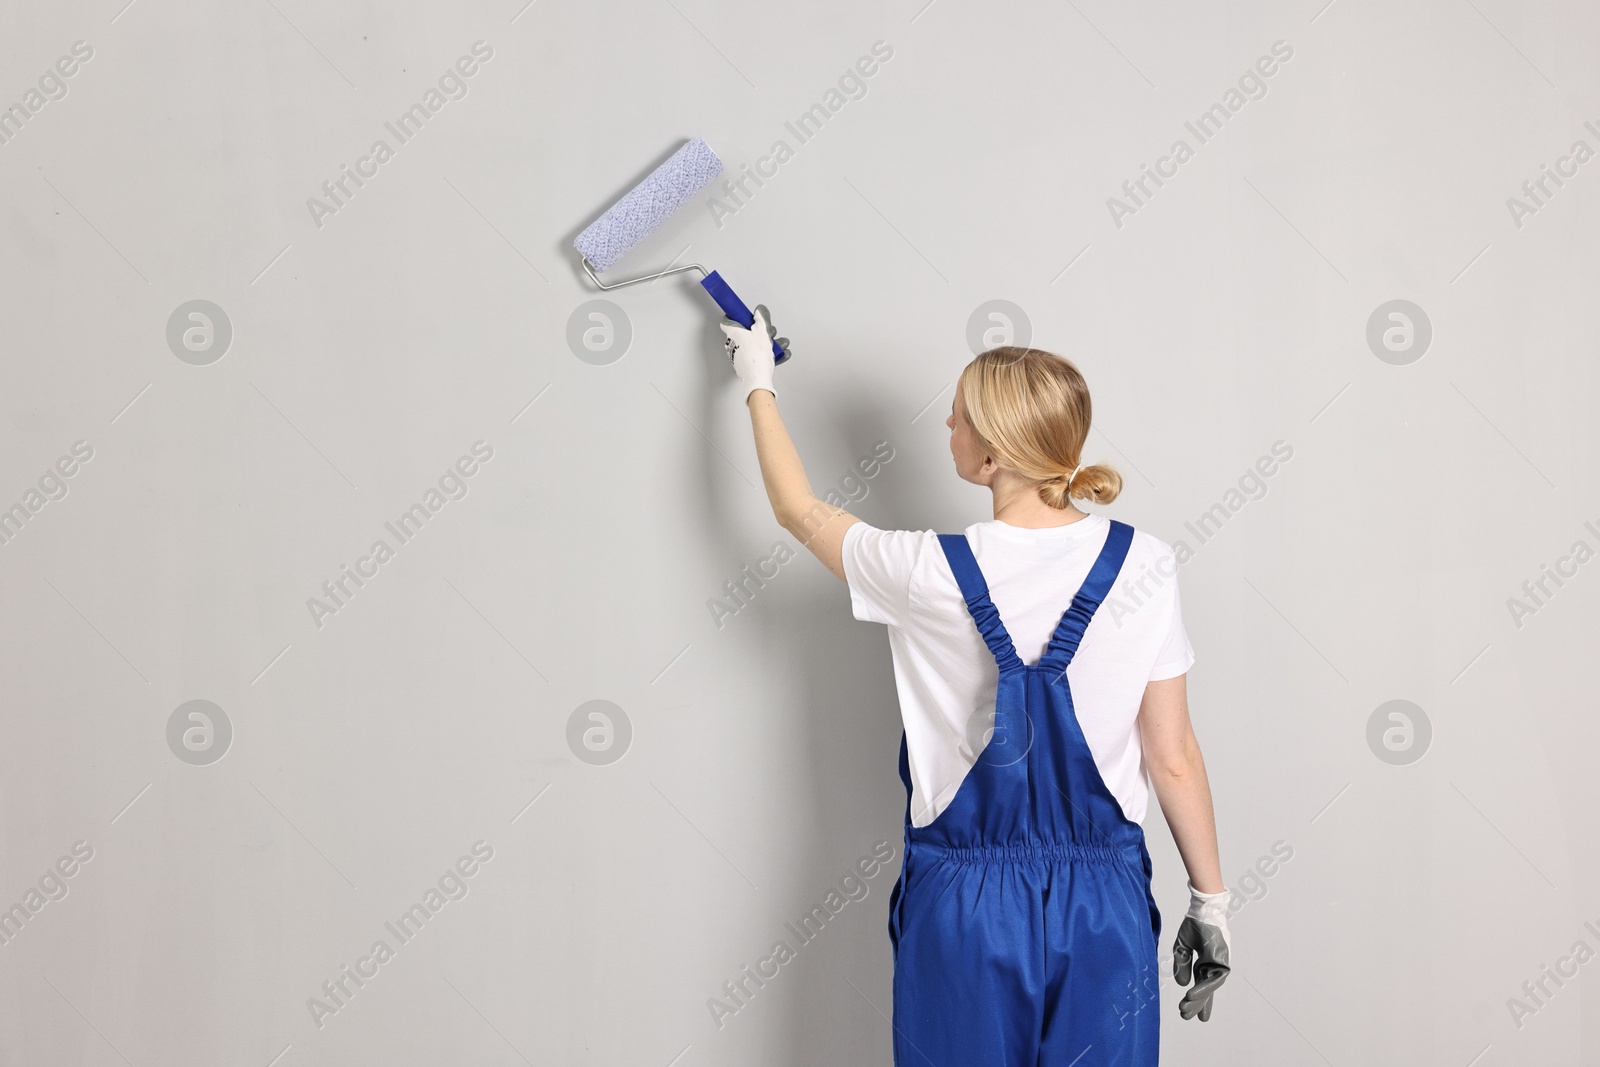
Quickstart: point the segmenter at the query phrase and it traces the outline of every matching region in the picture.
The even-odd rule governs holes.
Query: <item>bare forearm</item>
[[[783,421],[772,393],[755,389],[748,398],[755,444],[766,490],[775,516],[781,525],[806,546],[836,519],[846,514],[842,509],[822,502],[815,497],[801,460]]]
[[[1212,798],[1202,756],[1192,736],[1182,755],[1172,761],[1150,769],[1151,782],[1191,882],[1202,893],[1220,892],[1224,887],[1221,876]]]
[[[755,389],[747,397],[755,444],[765,488],[776,518],[787,527],[789,520],[803,513],[815,498],[801,460],[779,412],[774,395],[764,389]]]
[[[774,395],[764,389],[755,389],[747,397],[755,443],[764,483],[774,515],[780,524],[811,552],[840,580],[846,580],[842,557],[844,531],[859,520],[841,508],[817,499],[813,493],[799,456],[779,413]]]

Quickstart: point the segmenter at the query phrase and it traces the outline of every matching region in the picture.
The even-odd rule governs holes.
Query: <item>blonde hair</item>
[[[1106,465],[1081,466],[1081,453],[1091,422],[1091,401],[1086,383],[1078,369],[1067,359],[1040,349],[1005,346],[985,351],[966,366],[959,378],[968,420],[986,451],[1004,468],[1038,484],[1039,497],[1052,508],[1066,509],[1074,497],[1105,505],[1116,499],[1123,485],[1119,472]]]

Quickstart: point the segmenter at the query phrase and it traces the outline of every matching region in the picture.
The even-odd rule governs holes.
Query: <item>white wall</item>
[[[1179,1021],[1169,978],[1160,1010],[1172,1063],[1576,1065],[1598,1022],[1588,966],[1534,1002],[1520,988],[1583,942],[1600,950],[1592,685],[1600,564],[1590,559],[1518,618],[1507,603],[1579,543],[1600,551],[1594,412],[1597,161],[1517,219],[1507,201],[1573,149],[1600,149],[1593,9],[1578,3],[1160,5],[909,2],[748,5],[705,0],[422,4],[113,0],[2,5],[0,102],[19,102],[79,40],[93,51],[0,149],[4,374],[0,389],[0,506],[22,503],[77,442],[91,452],[0,548],[4,731],[0,752],[0,905],[40,903],[0,952],[0,1064],[864,1064],[889,1062],[887,901],[900,853],[899,725],[885,633],[851,619],[845,587],[801,555],[719,628],[707,601],[790,538],[772,522],[710,301],[685,277],[610,293],[632,337],[620,359],[578,359],[568,323],[597,294],[577,270],[571,237],[688,137],[705,137],[735,173],[786,140],[793,154],[738,208],[718,213],[701,196],[614,273],[699,259],[772,314],[796,354],[780,372],[783,409],[819,492],[886,441],[893,452],[851,508],[875,525],[954,530],[989,516],[987,495],[953,477],[942,423],[975,320],[1076,359],[1095,392],[1090,454],[1128,479],[1111,514],[1194,550],[1179,577],[1197,661],[1189,679],[1231,884],[1253,899],[1233,920],[1237,967],[1207,1024]],[[882,841],[894,857],[796,958],[720,1027],[707,1006]],[[632,733],[606,765],[581,761],[568,722],[593,699],[622,708]],[[385,129],[480,40],[492,54],[404,145]],[[408,544],[385,530],[479,442],[492,453]],[[787,128],[875,46],[892,54],[805,144]],[[1184,904],[1182,865],[1156,811],[1147,822],[1168,946]],[[1186,128],[1276,47],[1289,55],[1205,144]],[[320,625],[306,603],[382,537],[395,554]],[[464,856],[466,889],[406,944],[386,929]],[[1394,764],[1368,726],[1388,701],[1411,701],[1431,726]],[[315,1020],[307,1003],[384,939],[395,952],[337,1011]],[[1401,299],[1432,338],[1395,354],[1368,344],[1369,321]],[[330,215],[306,204],[381,138],[394,153]],[[1194,156],[1120,219],[1107,203],[1182,138]],[[232,340],[176,347],[194,299],[222,309]],[[1277,441],[1292,450],[1255,499],[1227,496]],[[1184,525],[1230,501],[1241,506],[1204,545]],[[215,734],[181,741],[193,700],[212,702]]]

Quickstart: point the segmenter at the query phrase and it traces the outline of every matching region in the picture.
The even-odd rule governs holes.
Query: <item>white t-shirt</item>
[[[881,530],[863,522],[847,528],[841,551],[855,619],[887,624],[912,781],[911,820],[914,827],[930,824],[948,805],[992,732],[998,666],[974,623],[934,531]],[[1130,820],[1142,824],[1149,797],[1136,718],[1147,682],[1184,675],[1195,659],[1181,619],[1175,555],[1168,544],[1136,529],[1116,583],[1091,620],[1066,674],[1077,716],[1101,777]],[[1111,523],[1104,516],[1091,515],[1064,526],[1030,530],[994,520],[972,525],[964,530],[1001,620],[1024,664],[1036,663],[1107,539]]]

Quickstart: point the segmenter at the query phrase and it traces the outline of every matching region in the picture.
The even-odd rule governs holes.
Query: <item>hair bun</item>
[[[1077,491],[1071,492],[1071,496],[1102,505],[1108,504],[1115,500],[1121,491],[1123,483],[1120,474],[1114,469],[1101,464],[1080,465],[1068,485],[1077,484]]]

